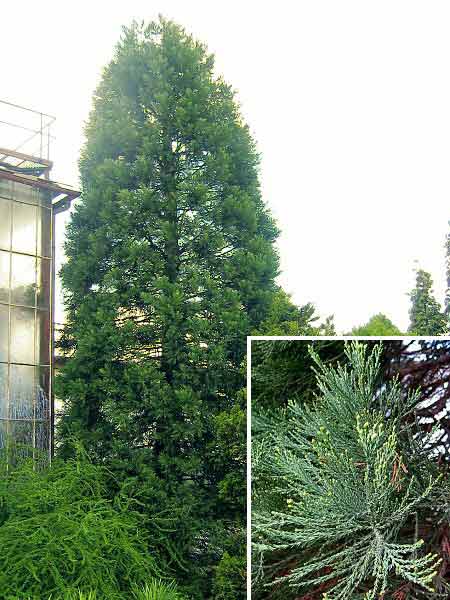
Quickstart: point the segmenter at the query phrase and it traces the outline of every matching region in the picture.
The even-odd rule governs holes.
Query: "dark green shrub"
[[[230,556],[226,551],[216,569],[214,583],[214,600],[234,600],[246,598],[246,578],[245,574],[246,568],[246,559],[242,556]]]
[[[65,461],[57,460],[47,469],[37,469],[32,459],[26,459],[9,471],[4,461],[0,466],[0,582],[1,598],[68,598],[72,592],[88,594],[95,589],[97,599],[130,597],[135,586],[144,586],[152,577],[161,575],[155,561],[148,549],[148,541],[142,533],[141,517],[136,510],[131,499],[123,494],[119,495],[112,501],[107,498],[106,489],[109,475],[105,468],[91,464],[87,459],[79,454],[76,459]]]

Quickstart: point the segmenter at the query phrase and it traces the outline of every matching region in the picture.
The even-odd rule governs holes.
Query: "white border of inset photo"
[[[402,340],[433,341],[441,339],[450,339],[450,336],[408,336],[404,335],[398,336],[338,336],[247,336],[247,432],[246,436],[247,450],[246,456],[247,464],[246,482],[247,488],[246,498],[247,544],[247,599],[251,600],[251,586],[252,568],[251,570],[252,554],[251,534],[252,526],[252,489],[251,484],[252,476],[251,428],[252,417],[251,400],[251,347],[252,341],[296,341],[355,341],[359,340],[364,341],[398,341]]]

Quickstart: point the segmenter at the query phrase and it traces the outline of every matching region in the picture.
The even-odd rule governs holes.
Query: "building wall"
[[[52,255],[51,230],[52,226],[51,201],[45,192],[31,186],[10,182],[0,177],[0,447],[4,447],[9,439],[18,443],[50,452],[51,392],[51,307]]]

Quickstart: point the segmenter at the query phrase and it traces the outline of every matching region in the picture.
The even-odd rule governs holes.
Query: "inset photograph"
[[[252,598],[256,600],[434,600],[450,598],[450,491],[449,468],[450,446],[450,340],[425,338],[389,339],[253,339],[250,343],[249,394],[252,435],[251,452],[252,508],[251,512],[252,562]]]

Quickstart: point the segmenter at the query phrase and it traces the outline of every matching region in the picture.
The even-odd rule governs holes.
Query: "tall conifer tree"
[[[408,332],[413,335],[441,335],[445,333],[447,329],[447,319],[440,306],[433,294],[433,282],[430,274],[422,269],[418,269],[416,275],[416,283],[415,287],[410,294],[411,301],[410,316],[410,324]]]
[[[62,271],[68,315],[63,344],[70,357],[58,381],[65,408],[60,431],[64,442],[73,431],[83,438],[93,455],[121,467],[128,476],[138,476],[145,467],[160,484],[162,497],[184,515],[173,538],[181,555],[190,560],[185,578],[192,582],[200,597],[209,597],[213,567],[224,557],[218,572],[228,587],[235,581],[234,598],[245,598],[244,558],[233,556],[244,524],[245,479],[244,474],[244,395],[238,392],[245,386],[243,364],[247,336],[267,320],[280,292],[274,281],[278,271],[278,258],[274,246],[278,231],[261,198],[258,177],[258,156],[247,127],[243,124],[231,88],[213,74],[214,58],[176,24],[162,20],[147,26],[134,25],[126,30],[94,96],[94,106],[86,129],[87,141],[80,161],[83,195],[69,226],[66,247],[68,261]],[[218,581],[214,585],[215,598],[223,598]],[[62,455],[70,451],[68,442],[61,444]],[[145,498],[154,502],[156,493]]]

